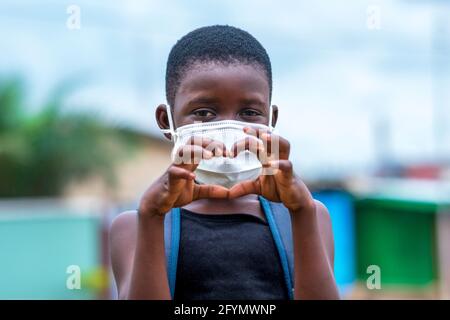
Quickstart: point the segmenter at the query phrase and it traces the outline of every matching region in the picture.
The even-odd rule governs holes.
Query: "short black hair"
[[[172,48],[168,58],[166,72],[166,98],[168,103],[173,106],[175,99],[176,92],[185,73],[191,66],[198,62],[215,62],[228,64],[233,63],[253,64],[262,68],[266,75],[269,84],[270,98],[272,93],[272,74],[270,58],[262,45],[252,35],[245,31],[238,28],[226,25],[216,25],[198,28],[192,31],[181,38]]]

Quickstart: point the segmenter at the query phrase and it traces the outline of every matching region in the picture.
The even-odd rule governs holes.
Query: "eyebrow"
[[[199,98],[194,98],[194,99],[189,101],[188,105],[197,104],[203,104],[216,103],[220,100],[214,97],[197,97]]]
[[[193,99],[189,101],[187,105],[191,107],[195,105],[208,104],[214,104],[219,102],[221,100],[216,97],[212,97],[204,96],[202,97],[198,97]],[[265,102],[257,98],[244,98],[239,100],[240,105],[255,105],[259,107],[263,107],[265,106]]]
[[[262,107],[266,106],[264,105],[266,104],[262,101],[258,99],[254,98],[244,98],[246,99],[241,99],[240,102],[242,104],[249,105],[247,104],[256,105]]]

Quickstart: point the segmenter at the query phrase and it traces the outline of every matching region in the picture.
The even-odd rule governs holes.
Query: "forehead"
[[[231,98],[243,99],[249,99],[256,98],[260,100],[269,102],[270,90],[268,80],[264,71],[258,65],[237,63],[225,64],[211,62],[207,63],[197,63],[191,66],[185,72],[178,87],[175,98],[175,105],[183,104],[192,99],[202,96],[213,96],[218,99],[222,98],[233,99]]]

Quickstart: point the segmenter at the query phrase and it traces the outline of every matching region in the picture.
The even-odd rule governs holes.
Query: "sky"
[[[192,1],[159,0],[139,1],[17,1],[3,0],[0,5],[0,76],[21,74],[28,84],[28,104],[31,112],[37,109],[56,87],[70,81],[79,84],[66,100],[66,108],[93,111],[112,124],[125,125],[162,138],[154,119],[155,106],[165,102],[164,80],[167,55],[174,43],[186,33],[198,27],[215,24],[228,24],[247,30],[261,42],[268,52],[272,62],[274,89],[272,102],[280,107],[278,131],[290,141],[292,146],[291,158],[301,175],[313,177],[336,177],[363,172],[375,168],[381,161],[412,162],[427,161],[450,155],[450,1],[392,0],[367,1],[363,0],[269,1],[265,0],[221,1],[196,0]],[[79,7],[80,29],[68,27],[72,12],[67,12],[70,5]]]

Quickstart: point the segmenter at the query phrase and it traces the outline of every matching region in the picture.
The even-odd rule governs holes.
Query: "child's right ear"
[[[160,129],[170,129],[170,127],[167,112],[167,106],[164,104],[160,104],[156,109],[155,114],[157,123]],[[167,139],[171,140],[171,134],[167,133],[164,133],[164,135]]]

